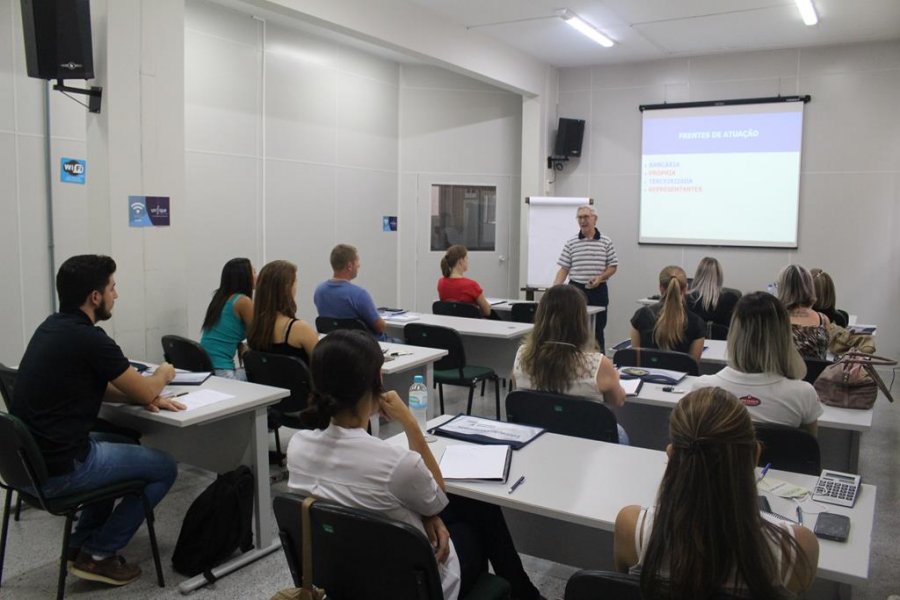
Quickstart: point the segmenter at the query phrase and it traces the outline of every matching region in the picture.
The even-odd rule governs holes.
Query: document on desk
[[[234,398],[234,395],[207,389],[200,389],[181,396],[176,396],[172,394],[174,400],[185,405],[187,411],[193,410],[226,400]],[[165,390],[161,395],[166,395]]]
[[[174,379],[169,383],[172,385],[199,385],[206,381],[212,374],[211,372],[195,372],[177,371]]]
[[[401,314],[385,315],[382,317],[386,320],[391,322],[402,323],[408,322],[416,320],[420,318],[418,314],[406,312]]]
[[[445,480],[470,481],[490,481],[507,482],[512,453],[512,448],[508,445],[464,445],[460,444],[447,446],[440,460],[440,470]]]
[[[528,444],[544,432],[543,428],[521,425],[466,415],[459,415],[430,431],[434,434],[461,440],[482,444],[508,445],[517,450]]]
[[[642,379],[638,378],[632,379],[620,379],[620,385],[624,390],[627,396],[637,396],[641,389],[643,383]]]
[[[491,306],[494,306],[506,303],[508,301],[505,299],[499,298],[487,297],[486,299]]]

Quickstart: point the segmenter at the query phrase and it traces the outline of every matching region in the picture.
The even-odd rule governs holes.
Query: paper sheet
[[[188,411],[196,409],[222,401],[234,398],[235,396],[214,390],[201,389],[173,399],[185,405]],[[166,395],[165,390],[161,395]]]
[[[447,446],[440,460],[440,469],[444,479],[504,480],[507,455],[511,451],[508,445],[477,445],[460,444]]]
[[[642,381],[639,377],[634,379],[620,379],[620,385],[624,390],[627,396],[636,396]]]

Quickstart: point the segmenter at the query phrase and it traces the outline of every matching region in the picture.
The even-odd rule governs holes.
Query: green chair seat
[[[478,579],[466,595],[463,600],[507,600],[511,594],[511,586],[506,580],[498,576],[485,571],[480,575]]]
[[[472,365],[468,365],[462,368],[462,377],[460,377],[460,369],[434,370],[434,380],[439,383],[445,383],[449,385],[468,385],[476,380],[489,379],[495,375],[494,371],[490,368]]]

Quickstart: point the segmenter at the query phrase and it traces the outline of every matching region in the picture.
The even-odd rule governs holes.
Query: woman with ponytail
[[[291,439],[287,452],[290,490],[347,506],[377,511],[413,526],[428,537],[435,549],[445,600],[454,600],[465,595],[490,561],[495,573],[510,581],[513,598],[538,599],[540,595],[525,573],[499,507],[473,500],[447,495],[440,469],[415,418],[395,391],[383,391],[381,373],[384,357],[379,344],[365,331],[336,330],[321,340],[313,350],[310,367],[312,388],[309,406],[300,416],[311,429],[298,431]],[[407,438],[408,449],[371,436],[365,431],[370,417],[379,413],[401,425]]]
[[[642,597],[651,600],[689,600],[710,598],[721,592],[743,597],[769,600],[795,597],[809,588],[815,576],[818,557],[818,541],[811,531],[800,525],[793,525],[761,513],[758,508],[755,467],[760,451],[748,411],[735,396],[720,388],[705,388],[689,393],[677,404],[670,417],[670,443],[666,450],[668,461],[654,507],[627,506],[619,512],[614,529],[614,561],[616,570],[640,575]]]
[[[584,294],[574,286],[558,285],[547,290],[542,297],[536,310],[534,328],[518,351],[514,363],[513,376],[517,387],[592,398],[617,406],[625,405],[625,393],[619,383],[618,374],[611,362],[596,348],[596,343],[588,324],[587,306]],[[628,438],[623,428],[619,427],[620,443],[628,444]]]
[[[631,319],[631,335],[632,347],[658,349],[688,353],[699,361],[703,350],[706,326],[703,320],[686,308],[685,297],[688,288],[686,275],[683,269],[677,266],[667,266],[659,273],[659,289],[661,300],[655,304],[639,308]]]
[[[443,277],[438,280],[437,290],[440,300],[446,302],[459,302],[477,305],[483,316],[487,317],[491,315],[491,306],[486,298],[480,285],[476,281],[463,276],[468,269],[468,262],[467,249],[461,245],[453,245],[448,248],[440,264]]]

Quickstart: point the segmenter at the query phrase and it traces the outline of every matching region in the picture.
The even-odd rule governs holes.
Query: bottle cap
[[[424,379],[422,375],[415,375],[414,378],[414,383],[421,384],[425,383],[424,382]]]

